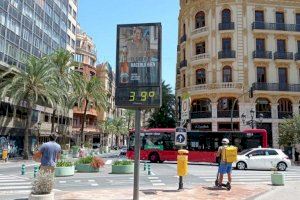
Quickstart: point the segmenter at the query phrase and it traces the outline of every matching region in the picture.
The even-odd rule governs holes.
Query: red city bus
[[[229,132],[225,131],[219,132],[213,132],[191,131],[187,132],[187,145],[183,148],[189,150],[189,155],[188,157],[190,162],[217,162],[216,155],[218,148],[221,144],[221,140],[224,138],[228,138],[230,140],[230,144],[237,146],[239,151],[250,148],[261,147],[265,148],[268,147],[267,140],[267,133],[265,129],[248,129],[241,132]],[[141,130],[141,135],[140,139],[141,143],[141,147],[140,160],[149,160],[152,162],[176,161],[177,155],[178,146],[175,146],[175,129],[165,128],[159,129],[153,129]],[[134,132],[130,132],[129,139],[129,144],[127,154],[128,159],[134,159]]]

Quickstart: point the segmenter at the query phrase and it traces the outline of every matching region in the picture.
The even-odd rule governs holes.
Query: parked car
[[[120,155],[126,155],[127,151],[127,146],[122,146],[120,149]]]
[[[233,167],[235,167],[240,170],[251,169],[268,169],[277,168],[277,170],[281,171],[285,171],[287,168],[291,166],[291,161],[286,154],[284,154],[282,150],[278,149],[268,148],[251,148],[253,149],[248,149],[243,151],[238,155],[237,160],[234,164],[233,162]]]

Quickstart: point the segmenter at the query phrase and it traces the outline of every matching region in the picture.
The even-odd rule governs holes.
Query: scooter
[[[223,184],[219,185],[219,180],[218,182],[219,178],[219,172],[217,172],[217,176],[215,182],[215,186],[217,187],[221,187],[219,186],[224,187],[229,191],[231,190],[231,185],[228,181],[226,184],[221,183]]]

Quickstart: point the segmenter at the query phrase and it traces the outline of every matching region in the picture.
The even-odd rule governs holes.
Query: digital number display
[[[137,91],[132,91],[131,90],[130,95],[129,101],[132,102],[139,100],[142,101],[146,101],[150,98],[154,98],[155,97],[155,93],[157,92],[153,91],[149,91],[151,92],[145,91],[140,91],[140,93],[139,95]]]

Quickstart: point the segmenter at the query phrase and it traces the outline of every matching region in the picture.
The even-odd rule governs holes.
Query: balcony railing
[[[188,66],[187,65],[187,60],[184,60],[180,62],[180,68]]]
[[[256,111],[256,118],[259,118],[261,113],[262,115],[263,113],[263,118],[272,118],[272,114],[271,111]]]
[[[211,56],[207,53],[201,53],[203,54],[198,54],[192,57],[192,61],[200,60],[205,59],[209,59],[210,57]]]
[[[231,112],[230,110],[226,110],[224,111],[217,111],[217,114],[218,118],[231,118]],[[238,118],[239,116],[239,112],[238,110],[234,110],[233,113],[233,118]]]
[[[278,111],[278,117],[279,119],[283,119],[287,118],[288,119],[289,118],[293,118],[293,112],[288,112],[284,111],[286,112],[280,111]]]
[[[253,83],[253,89],[255,90],[272,91],[283,91],[296,92],[300,92],[300,84],[288,84],[270,83],[260,83],[256,82],[258,83]]]
[[[236,56],[236,52],[232,50],[222,50],[224,51],[219,51],[218,53],[218,57],[219,59],[230,58],[235,58]]]
[[[219,30],[233,30],[234,28],[234,22],[226,22],[222,23],[219,23]]]
[[[184,34],[180,39],[180,43],[182,43],[186,41],[186,34]]]
[[[274,57],[275,61],[277,59],[292,60],[293,60],[293,53],[291,52],[276,52],[274,53]]]
[[[206,32],[208,31],[208,27],[206,26],[204,27],[198,28],[193,30],[192,32],[192,36],[193,35],[201,33]]]
[[[252,25],[252,29],[256,29],[271,30],[288,31],[293,31],[300,32],[300,25],[298,24],[293,24],[277,23],[273,23],[257,22],[253,22]]]
[[[254,51],[253,54],[253,58],[268,59],[272,59],[272,52],[270,51]]]
[[[297,54],[296,52],[294,56],[296,61],[300,60],[300,53],[298,52]]]
[[[197,112],[191,112],[191,119],[204,118],[212,118],[212,112],[206,111],[199,111]]]

